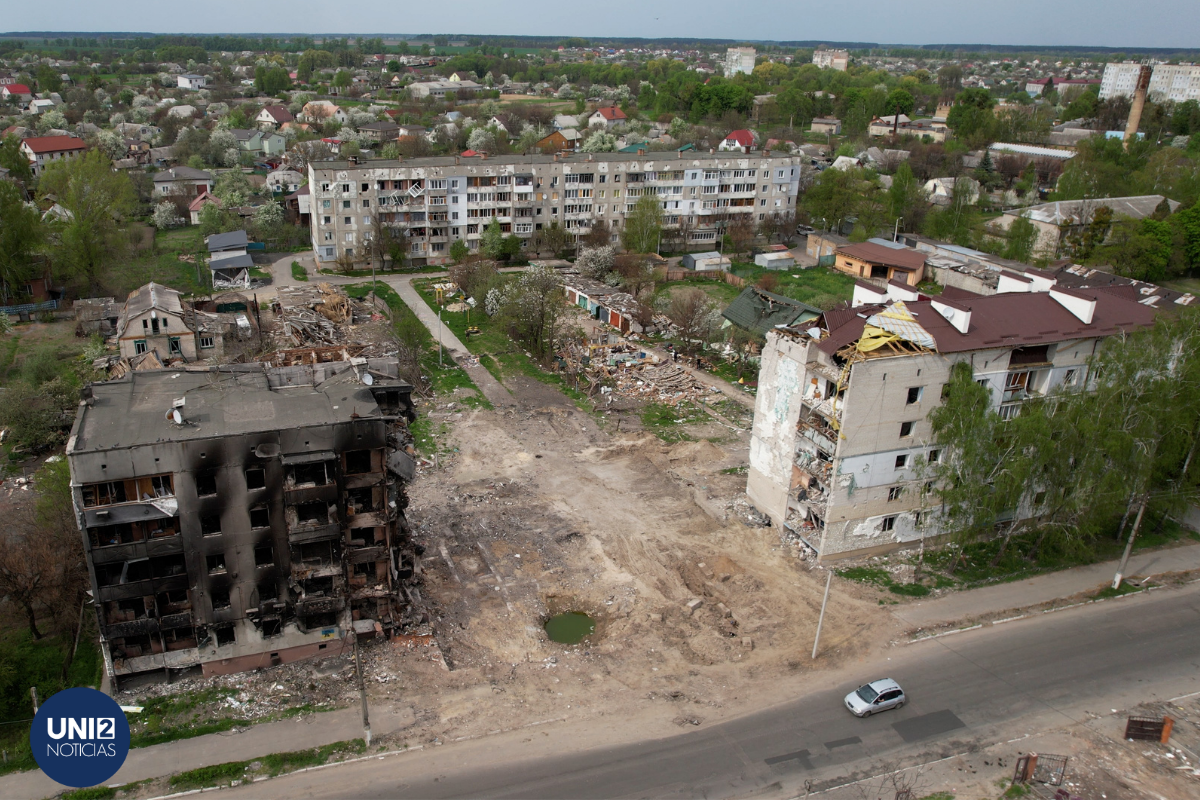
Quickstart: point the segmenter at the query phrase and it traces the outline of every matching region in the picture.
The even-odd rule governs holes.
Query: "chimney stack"
[[[1136,136],[1147,95],[1148,86],[1152,76],[1152,67],[1143,64],[1140,69],[1139,76],[1123,138],[1124,144],[1127,150],[1130,140]]]

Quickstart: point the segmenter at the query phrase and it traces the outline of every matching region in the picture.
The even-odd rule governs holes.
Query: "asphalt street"
[[[225,794],[249,797],[561,798],[789,796],[836,785],[899,765],[917,764],[1084,719],[1088,712],[1103,714],[1141,702],[1200,691],[1200,583],[1070,610],[911,645],[890,647],[872,663],[855,668],[842,685],[816,687],[813,692],[752,714],[664,739],[639,741],[636,726],[606,733],[627,735],[629,744],[589,748],[585,736],[497,736],[230,789]],[[864,719],[853,718],[842,704],[842,697],[859,683],[882,677],[898,679],[910,699],[906,707]]]

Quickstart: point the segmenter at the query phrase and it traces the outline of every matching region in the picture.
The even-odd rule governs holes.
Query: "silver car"
[[[845,697],[845,705],[852,713],[859,717],[866,717],[880,711],[902,707],[906,701],[906,697],[902,689],[897,682],[891,679],[881,679],[864,685]]]

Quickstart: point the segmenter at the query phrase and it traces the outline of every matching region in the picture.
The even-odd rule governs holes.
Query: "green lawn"
[[[825,267],[815,267],[804,269],[766,270],[751,263],[734,262],[732,272],[754,284],[765,275],[773,275],[777,283],[774,293],[789,297],[819,308],[828,309],[842,301],[850,301],[853,291],[854,277]]]

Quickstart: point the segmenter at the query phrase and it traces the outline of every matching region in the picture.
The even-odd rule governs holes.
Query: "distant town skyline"
[[[737,9],[736,15],[711,2],[616,0],[591,13],[581,13],[578,6],[460,0],[452,8],[392,4],[371,0],[355,5],[352,18],[338,15],[328,4],[310,0],[269,0],[255,4],[251,15],[243,3],[230,0],[209,0],[202,15],[181,15],[177,7],[148,0],[131,0],[119,3],[67,0],[52,6],[17,5],[5,15],[4,26],[12,31],[140,31],[169,34],[222,34],[257,33],[273,30],[325,36],[359,28],[363,36],[425,32],[455,35],[523,35],[546,36],[734,39],[773,41],[873,42],[895,45],[979,43],[992,45],[1054,47],[1200,48],[1200,18],[1193,0],[1144,0],[1133,9],[1115,0],[1064,0],[1054,3],[1019,0],[1000,6],[989,4],[951,4],[945,0],[914,0],[901,6],[885,0],[857,0],[835,6],[789,0],[765,0]]]

